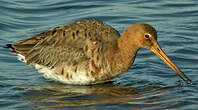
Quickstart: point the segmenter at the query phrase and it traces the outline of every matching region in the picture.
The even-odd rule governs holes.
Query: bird
[[[45,32],[33,35],[26,39],[20,40],[15,43],[11,44],[7,44],[6,47],[10,49],[11,53],[17,54],[19,60],[33,67],[39,71],[46,78],[66,84],[77,85],[89,85],[103,83],[107,82],[120,75],[127,71],[133,64],[137,53],[140,48],[145,48],[150,50],[163,60],[177,75],[187,83],[192,83],[192,81],[172,62],[164,52],[159,45],[157,41],[157,33],[154,27],[148,24],[144,23],[138,23],[130,26],[121,34],[115,29],[109,25],[101,21],[94,18],[89,18],[76,21],[53,28]]]

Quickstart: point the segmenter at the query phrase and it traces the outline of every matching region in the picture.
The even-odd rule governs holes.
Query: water
[[[30,0],[26,1],[22,0],[1,0],[0,3],[0,109],[4,110],[15,109],[23,110],[44,109],[44,110],[51,109],[85,110],[89,109],[106,110],[110,109],[117,110],[140,110],[144,109],[151,110],[167,109],[192,110],[197,110],[198,106],[198,76],[197,72],[198,52],[198,33],[197,29],[198,23],[197,19],[198,15],[198,4],[197,0],[145,0],[110,0],[106,1],[92,0],[83,1],[75,0]],[[18,61],[15,56],[6,49],[2,48],[6,43],[12,43],[18,40],[26,38],[33,34],[45,31],[53,27],[85,18],[89,18],[92,17],[96,18],[112,26],[121,32],[130,25],[139,22],[144,22],[152,25],[158,30],[158,41],[163,49],[180,68],[185,73],[192,79],[194,85],[187,85],[183,83],[179,77],[156,56],[150,51],[145,49],[141,49],[134,64],[129,71],[115,79],[114,79],[112,83],[89,86],[77,86],[65,85],[45,79],[34,69]]]

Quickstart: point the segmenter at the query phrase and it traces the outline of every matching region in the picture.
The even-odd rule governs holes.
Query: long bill
[[[168,57],[163,51],[157,43],[151,47],[151,51],[152,51],[166,63],[173,71],[177,73],[177,75],[187,83],[190,84],[192,84],[192,81],[178,68]]]

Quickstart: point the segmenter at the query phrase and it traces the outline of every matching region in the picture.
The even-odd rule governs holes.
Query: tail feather
[[[16,51],[14,47],[13,48],[12,44],[6,44],[4,48],[9,48],[11,52],[16,53]]]
[[[26,55],[28,52],[29,51],[31,50],[34,45],[35,44],[7,44],[5,48],[9,48],[11,52],[18,54]]]
[[[12,44],[7,44],[6,43],[5,48],[12,48]]]

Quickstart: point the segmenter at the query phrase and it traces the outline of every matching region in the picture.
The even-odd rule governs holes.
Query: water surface
[[[23,109],[27,110],[38,109],[53,109],[85,110],[89,109],[106,110],[110,109],[117,110],[140,110],[144,109],[149,110],[169,109],[190,110],[197,110],[198,106],[198,89],[197,85],[198,79],[197,69],[198,55],[198,30],[198,2],[195,0],[152,0],[141,0],[143,1],[135,0],[107,0],[109,1],[99,0],[94,1],[92,0],[81,1],[77,0],[47,0],[43,1],[39,0],[30,0],[26,1],[22,0],[1,0],[0,3],[0,109],[4,110],[13,109]],[[41,74],[34,69],[17,60],[15,55],[11,54],[7,49],[1,48],[7,43],[12,43],[18,40],[26,38],[33,34],[45,31],[56,26],[65,24],[85,18],[96,18],[112,26],[121,33],[123,32],[125,28],[133,24],[140,22],[148,23],[154,26],[158,32],[158,39],[159,43],[163,49],[168,55],[180,68],[184,72],[192,79],[194,85],[188,85],[184,84],[179,77],[156,56],[150,51],[142,48],[138,53],[137,58],[133,66],[124,74],[114,79],[111,83],[89,86],[74,86],[61,84],[57,82],[51,81],[43,78]]]

